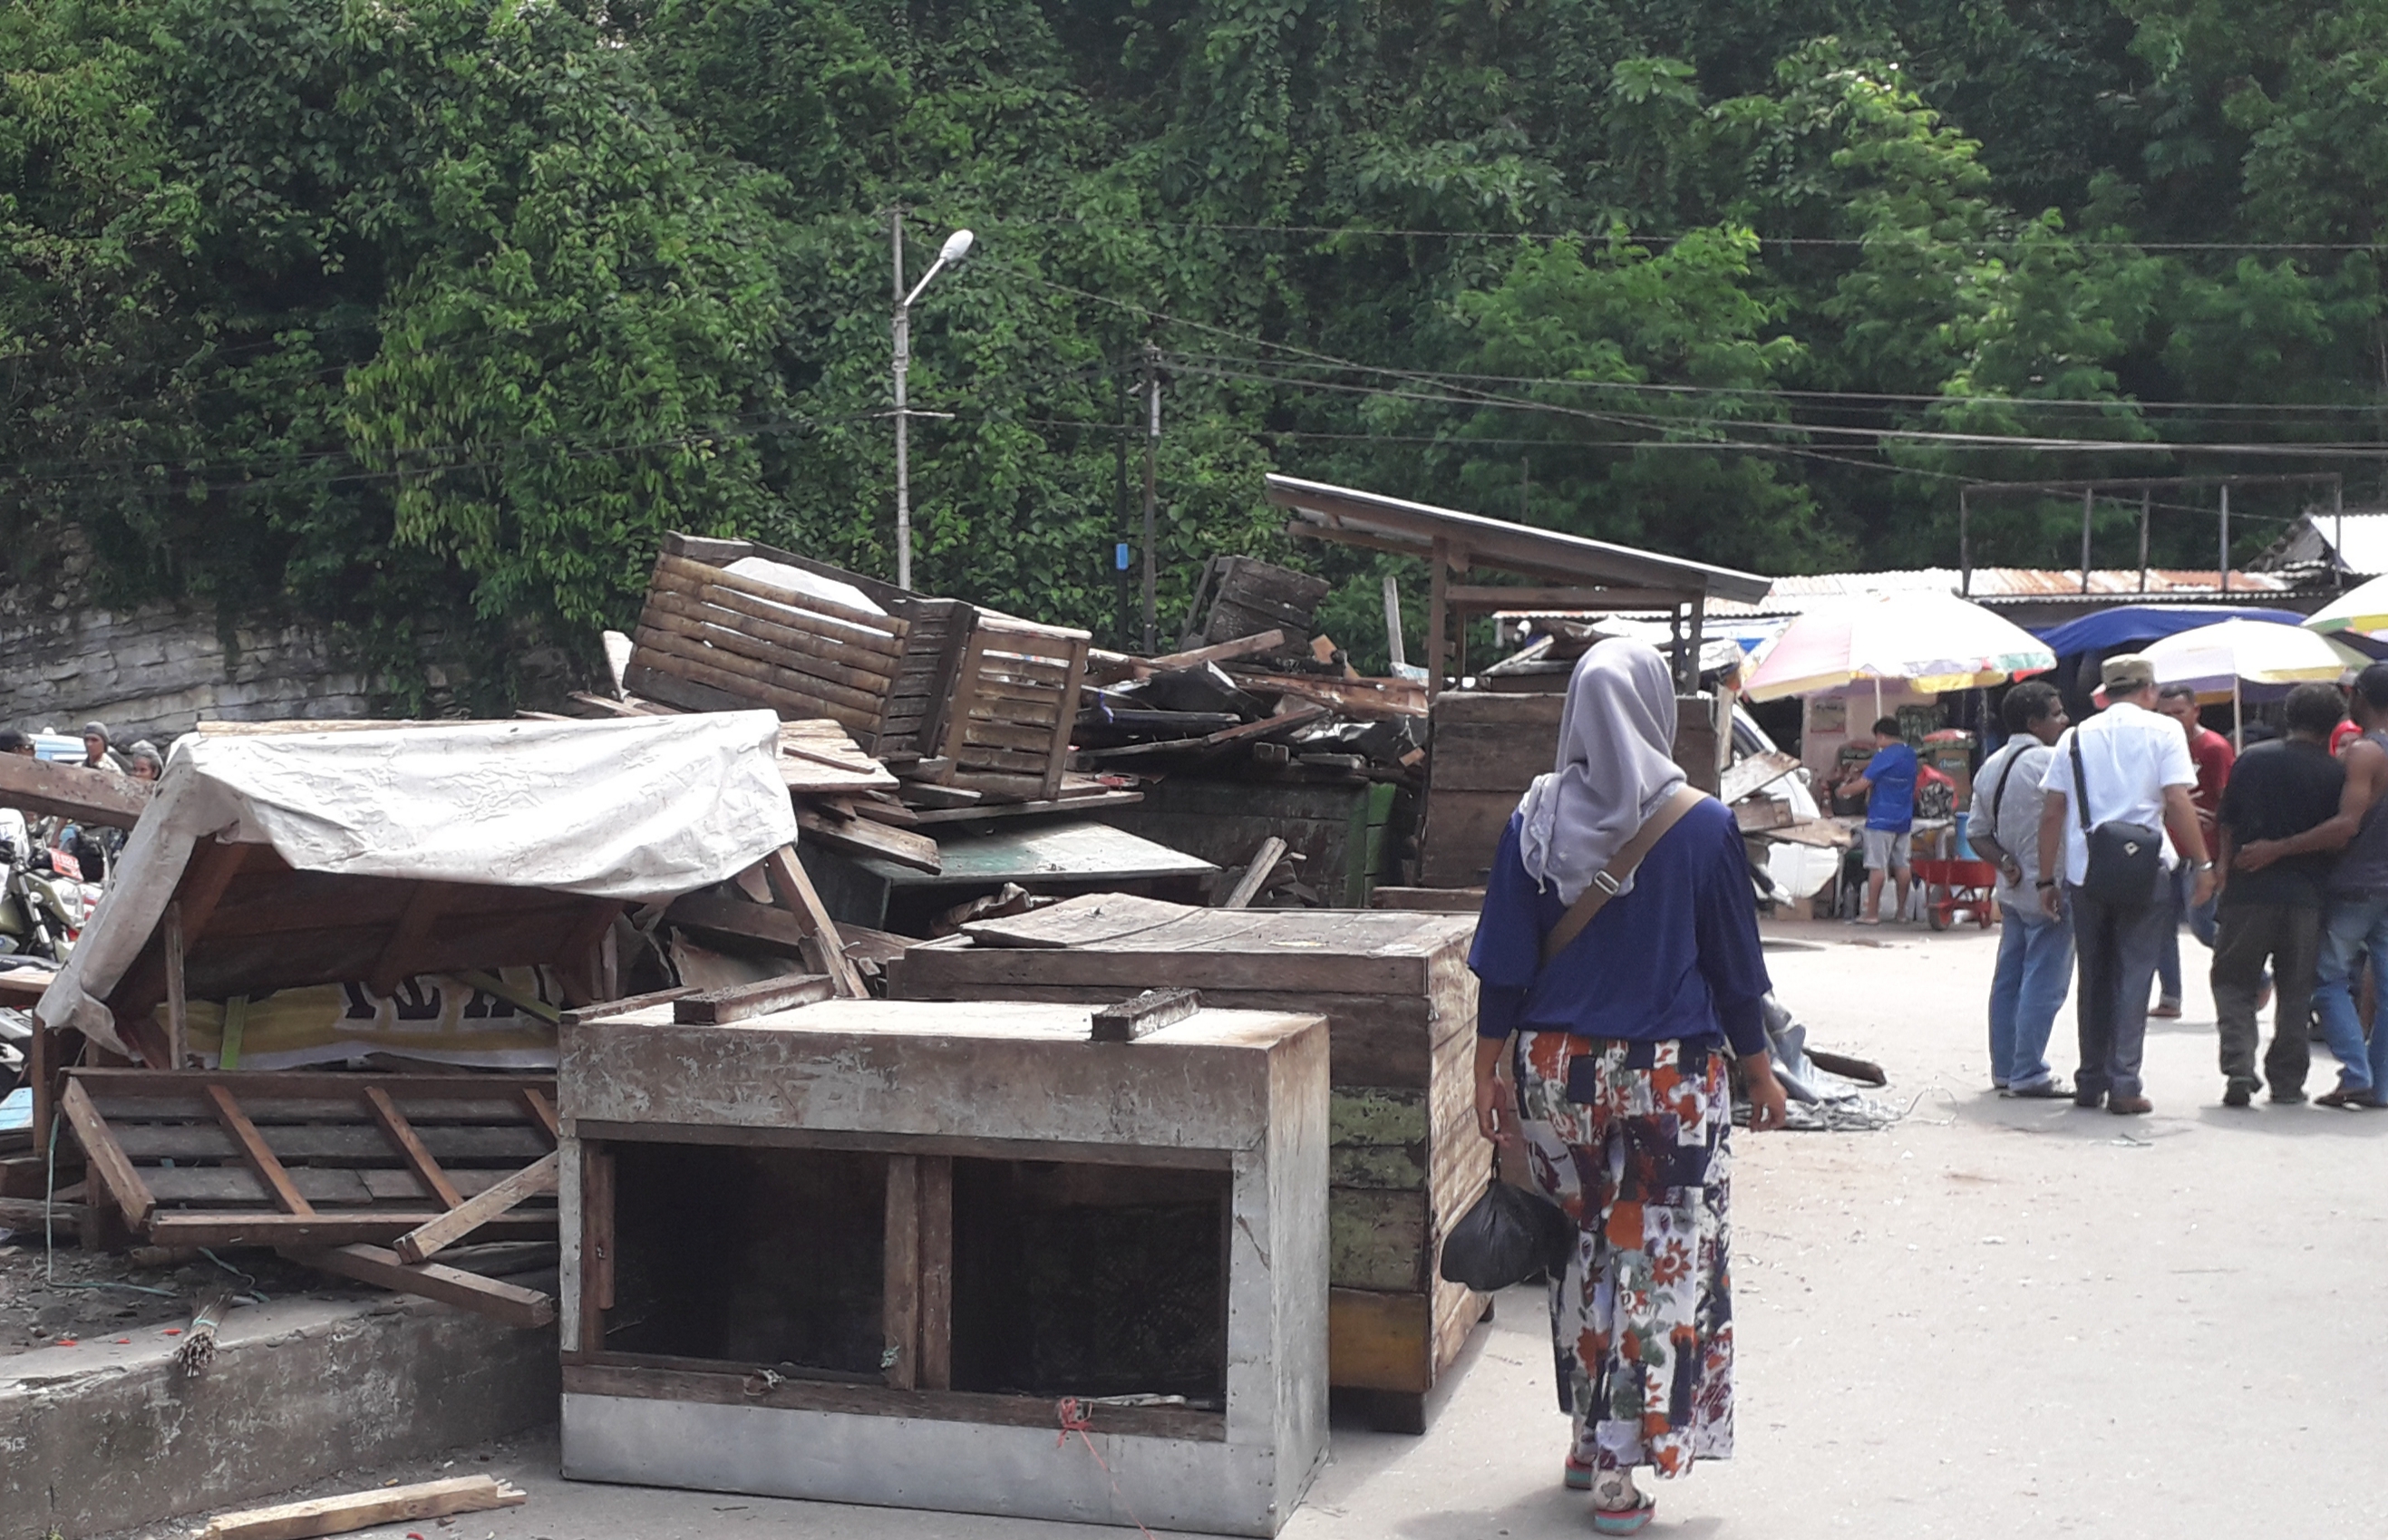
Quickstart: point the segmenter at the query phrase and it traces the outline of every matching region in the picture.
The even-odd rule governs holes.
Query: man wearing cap
[[[2043,780],[2039,897],[2048,915],[2070,914],[2077,954],[2077,1026],[2081,1061],[2075,1083],[2075,1105],[2125,1116],[2150,1112],[2140,1076],[2150,991],[2166,928],[2176,924],[2170,885],[2176,863],[2187,859],[2195,873],[2192,906],[2214,895],[2216,877],[2191,795],[2198,778],[2186,738],[2176,723],[2155,713],[2156,686],[2153,663],[2141,653],[2107,658],[2101,672],[2107,710],[2068,730],[2054,747]],[[2103,899],[2085,890],[2089,865],[2088,827],[2116,822],[2160,827],[2161,865],[2143,900]]]
[[[82,737],[86,754],[83,767],[121,776],[124,771],[110,749],[110,737],[108,727],[98,720],[85,723],[82,730]]]

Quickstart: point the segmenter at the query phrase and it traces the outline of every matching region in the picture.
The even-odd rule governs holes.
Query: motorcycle
[[[83,882],[76,859],[65,851],[23,852],[13,839],[0,837],[0,859],[5,859],[5,876],[0,876],[0,955],[21,955],[62,964],[70,954],[74,944],[98,902],[98,887]]]

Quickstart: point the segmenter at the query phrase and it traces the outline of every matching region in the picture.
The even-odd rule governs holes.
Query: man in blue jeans
[[[2060,1100],[2072,1092],[2053,1077],[2045,1056],[2054,1021],[2069,990],[2075,953],[2071,927],[2041,911],[2035,885],[2039,875],[2038,839],[2043,799],[2041,786],[2053,745],[2069,724],[2059,692],[2042,682],[2028,681],[2011,688],[2001,707],[2011,738],[1976,776],[1966,834],[1975,851],[1996,864],[2001,877],[1994,890],[2001,913],[2001,941],[1988,1005],[1992,1083],[2005,1096]]]
[[[2236,854],[2233,870],[2258,871],[2282,859],[2343,850],[2329,879],[2313,999],[2331,1053],[2341,1063],[2336,1089],[2316,1099],[2318,1105],[2345,1108],[2375,1108],[2388,1104],[2388,1029],[2375,1029],[2368,1049],[2354,997],[2356,963],[2368,954],[2375,985],[2388,978],[2388,664],[2373,663],[2358,675],[2351,704],[2353,717],[2363,733],[2344,751],[2344,783],[2336,816],[2293,839],[2252,842]]]

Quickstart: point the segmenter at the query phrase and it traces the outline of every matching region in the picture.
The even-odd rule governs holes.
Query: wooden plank
[[[146,1225],[156,1207],[156,1200],[113,1131],[95,1107],[81,1078],[70,1078],[61,1100],[61,1109],[83,1150],[88,1169],[98,1178],[122,1215],[127,1226],[137,1231]]]
[[[129,829],[135,824],[154,795],[152,784],[78,765],[45,761],[26,755],[0,755],[0,806],[13,807],[31,815],[66,817],[78,823]]]
[[[1430,1271],[1432,1236],[1427,1223],[1428,1196],[1423,1193],[1331,1188],[1328,1194],[1328,1276],[1331,1286],[1404,1293],[1424,1290]]]
[[[917,1387],[919,1371],[921,1256],[918,1156],[900,1154],[887,1156],[883,1210],[883,1376],[889,1388],[908,1390]]]
[[[195,1534],[197,1540],[295,1540],[341,1534],[380,1525],[521,1505],[527,1495],[486,1474],[480,1474],[316,1499],[221,1515]]]
[[[46,1227],[60,1235],[80,1237],[92,1211],[86,1205],[75,1202],[0,1196],[0,1228],[39,1235]],[[14,1238],[21,1242],[27,1237],[20,1235]]]
[[[713,1372],[609,1362],[565,1364],[562,1383],[565,1394],[806,1410],[1055,1430],[1055,1405],[1052,1397],[857,1385],[786,1378],[769,1385],[756,1380],[750,1366],[728,1362]],[[1095,1434],[1137,1435],[1213,1443],[1226,1441],[1225,1414],[1181,1407],[1097,1405],[1085,1407]]]
[[[844,682],[857,675],[891,683],[898,671],[897,654],[884,635],[835,621],[781,613],[766,616],[754,612],[767,607],[759,600],[751,608],[723,602],[731,596],[716,587],[698,593],[661,587],[650,589],[641,616],[642,623],[656,624],[667,618],[675,623],[671,628],[743,655],[810,671],[801,660],[828,663],[834,671],[820,676]]]
[[[951,1389],[953,1262],[953,1162],[951,1156],[919,1155],[919,1290],[918,1383],[921,1388],[933,1391]]]
[[[515,1208],[533,1196],[553,1194],[558,1190],[559,1155],[553,1152],[460,1205],[451,1205],[447,1213],[398,1237],[392,1248],[403,1262],[412,1265],[422,1263],[490,1220]]]
[[[842,997],[863,998],[868,992],[845,952],[843,939],[791,846],[781,848],[763,862],[766,877],[778,902],[803,922],[819,944],[820,963]]]
[[[1128,894],[1104,893],[1083,895],[1017,915],[969,922],[960,930],[980,946],[1013,948],[1061,949],[1111,942],[1181,919],[1196,911],[1188,906]]]
[[[614,1307],[616,1263],[616,1207],[615,1158],[611,1151],[584,1140],[581,1145],[581,1180],[580,1252],[581,1296],[579,1302],[580,1350],[592,1353],[602,1351],[605,1341],[605,1315]]]
[[[871,724],[883,718],[886,696],[869,687],[822,676],[781,663],[749,657],[643,620],[634,634],[634,645],[680,664],[692,665],[700,681],[708,682],[728,678],[771,689],[789,700],[819,701],[819,708],[805,714],[828,715],[847,722],[857,716]]]
[[[673,1002],[673,1020],[679,1025],[718,1025],[744,1020],[835,998],[839,992],[832,979],[826,975],[803,975],[780,978],[687,994]]]
[[[625,1015],[654,1005],[671,1003],[684,995],[694,992],[694,986],[680,986],[578,1007],[566,1009],[558,1014],[560,1025],[572,1026]],[[766,906],[750,904],[743,906],[761,910]]]
[[[791,954],[799,953],[802,941],[810,934],[794,915],[778,906],[696,892],[675,901],[667,912],[665,920],[673,925],[762,942]]]
[[[1643,588],[1575,587],[1518,587],[1451,585],[1446,591],[1446,600],[1456,612],[1556,612],[1561,613],[1667,611],[1675,609],[1690,596],[1682,592]]]
[[[434,1210],[418,1208],[362,1211],[322,1210],[306,1216],[264,1212],[246,1213],[214,1210],[157,1211],[146,1231],[153,1244],[217,1247],[246,1245],[318,1249],[357,1243],[386,1245],[400,1235],[438,1216]],[[554,1240],[558,1228],[553,1214],[516,1214],[496,1220],[485,1229],[486,1240]]]
[[[1288,644],[1288,635],[1283,629],[1272,629],[1253,635],[1149,659],[1124,658],[1128,676],[1141,676],[1282,651]]]
[[[272,1121],[272,1104],[326,1100],[355,1113],[361,1083],[368,1081],[404,1102],[427,1097],[461,1106],[487,1105],[503,1112],[525,1088],[553,1092],[554,1074],[451,1072],[443,1073],[376,1073],[369,1077],[343,1071],[247,1071],[181,1075],[148,1068],[89,1067],[71,1070],[71,1078],[83,1083],[104,1109],[112,1099],[148,1098],[189,1109],[159,1114],[178,1117],[208,1117],[197,1099],[201,1082],[233,1086],[255,1121]],[[310,1108],[300,1120],[320,1121],[328,1114]],[[462,1114],[444,1110],[437,1116],[452,1118]],[[413,1115],[420,1120],[427,1116],[419,1109]]]
[[[942,852],[934,839],[870,820],[843,816],[800,802],[795,810],[799,828],[831,848],[857,854],[874,856],[914,869],[935,874],[943,871]]]
[[[232,1092],[221,1083],[210,1083],[203,1092],[222,1127],[234,1142],[241,1157],[286,1214],[311,1216],[316,1211],[291,1182],[289,1175],[253,1123],[242,1110]]]
[[[417,970],[411,965],[440,915],[455,896],[457,885],[430,881],[414,882],[396,924],[365,981],[370,992],[387,998],[392,994],[400,981]]]
[[[1723,772],[1717,796],[1728,804],[1736,802],[1799,769],[1801,763],[1797,756],[1778,751],[1747,756],[1732,764]]]
[[[1257,692],[1291,695],[1329,708],[1342,715],[1362,721],[1415,719],[1428,715],[1425,687],[1404,680],[1337,680],[1321,676],[1238,672],[1237,681],[1241,688]]]
[[[552,1146],[560,1144],[560,1118],[557,1109],[549,1096],[538,1088],[526,1088],[520,1094],[520,1101],[531,1116],[532,1122],[544,1135]]]
[[[1247,908],[1258,894],[1286,853],[1287,842],[1282,838],[1273,835],[1264,839],[1238,880],[1218,906],[1226,909],[1236,910]]]
[[[1482,887],[1443,889],[1391,887],[1378,886],[1371,890],[1371,904],[1377,909],[1473,915],[1480,914],[1485,894]]]
[[[546,1152],[541,1133],[524,1125],[429,1125],[417,1120],[414,1130],[429,1151],[450,1169],[460,1164],[523,1165]],[[361,1123],[346,1126],[298,1124],[276,1127],[275,1152],[294,1162],[387,1167],[391,1161],[387,1141],[379,1130]],[[123,1124],[113,1126],[116,1143],[133,1160],[224,1160],[241,1157],[241,1146],[225,1128],[202,1124]]]
[[[1148,991],[1124,1003],[1096,1010],[1091,1016],[1091,1041],[1127,1044],[1197,1014],[1202,1009],[1201,998],[1196,991],[1182,989]]]
[[[1377,1293],[1332,1287],[1328,1294],[1328,1380],[1336,1387],[1420,1393],[1431,1389],[1435,1378],[1430,1297],[1414,1293]]]
[[[1071,730],[1069,724],[1058,722],[1049,733],[1044,797],[1051,798],[1059,792],[1069,755]],[[1082,636],[1070,645],[1068,674],[1062,687],[1061,699],[1065,706],[1075,706],[1085,676],[1088,641]]]
[[[1092,812],[1135,805],[1146,801],[1141,791],[1106,790],[1090,795],[1070,796],[1066,781],[1063,797],[1052,800],[1031,800],[1004,803],[986,803],[922,809],[916,813],[916,823],[924,826],[971,822],[977,820],[1065,812]],[[974,789],[940,787],[938,791],[959,791],[976,800],[983,794]],[[920,789],[916,783],[908,788],[908,796]]]
[[[427,1206],[440,1201],[411,1168],[300,1166],[287,1168],[291,1183],[321,1212],[344,1209],[376,1208],[411,1213],[438,1211]],[[158,1212],[187,1214],[197,1209],[237,1209],[246,1218],[250,1205],[273,1205],[273,1196],[246,1166],[237,1164],[177,1166],[144,1168],[144,1178],[159,1205]],[[468,1199],[513,1174],[503,1168],[464,1168],[445,1173],[461,1200]]]
[[[444,1206],[453,1210],[465,1201],[387,1092],[380,1087],[368,1085],[363,1095],[370,1114],[426,1191]]]
[[[189,1058],[189,1032],[185,966],[185,935],[181,903],[169,899],[160,921],[165,971],[167,1018],[167,1049],[165,1069],[181,1070]]]
[[[409,1265],[394,1251],[374,1244],[353,1243],[321,1249],[305,1249],[296,1243],[280,1243],[282,1254],[312,1268],[360,1281],[453,1305],[520,1329],[539,1329],[554,1323],[555,1303],[551,1295],[436,1263]]]

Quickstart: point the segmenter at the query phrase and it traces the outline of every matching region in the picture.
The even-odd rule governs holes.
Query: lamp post
[[[972,248],[975,236],[967,229],[957,230],[948,236],[933,266],[908,292],[903,282],[903,215],[899,208],[892,219],[895,294],[893,384],[896,429],[896,510],[898,587],[911,588],[911,525],[908,492],[908,375],[910,359],[909,309],[928,285],[946,266],[960,261]]]

